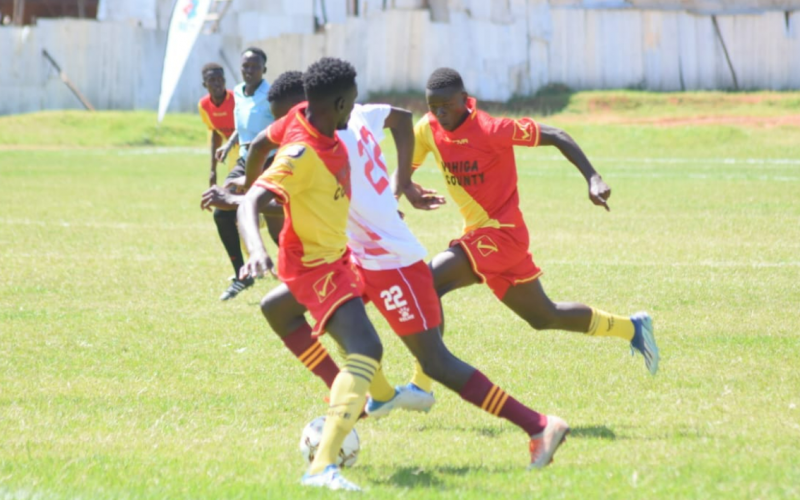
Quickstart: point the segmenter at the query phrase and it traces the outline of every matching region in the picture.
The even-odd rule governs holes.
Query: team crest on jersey
[[[474,245],[483,257],[485,257],[492,253],[498,252],[499,250],[497,245],[488,235],[483,235],[475,241]]]
[[[529,121],[515,120],[514,124],[515,124],[513,140],[521,142],[532,142],[535,138],[535,132],[533,123]]]
[[[307,147],[299,144],[293,144],[288,146],[283,149],[282,153],[292,158],[297,158],[301,157],[304,153]]]

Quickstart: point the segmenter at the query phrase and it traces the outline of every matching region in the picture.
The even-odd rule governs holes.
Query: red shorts
[[[470,260],[472,269],[482,282],[488,285],[498,299],[502,299],[511,286],[535,280],[542,274],[541,270],[534,262],[527,245],[528,239],[527,230],[523,228],[509,230],[490,228],[481,228],[470,232],[458,239],[451,241],[450,246],[460,245]]]
[[[439,299],[434,287],[432,274],[429,268],[422,260],[412,265],[403,268],[391,270],[369,270],[358,267],[364,286],[364,297],[372,301],[398,336],[416,334],[441,325],[441,315]]]
[[[361,297],[363,288],[359,275],[351,261],[348,253],[342,258],[331,264],[324,264],[310,269],[297,276],[284,280],[291,293],[299,303],[306,307],[316,323],[313,329],[313,336],[318,336],[324,333],[326,324],[335,311],[343,304],[354,298]]]

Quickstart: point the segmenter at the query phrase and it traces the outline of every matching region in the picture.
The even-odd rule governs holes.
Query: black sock
[[[228,210],[214,209],[214,218],[220,238],[232,263],[237,280],[239,276],[239,271],[244,264],[237,224],[237,212],[234,210]]]

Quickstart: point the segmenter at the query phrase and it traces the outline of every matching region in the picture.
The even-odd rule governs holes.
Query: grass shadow
[[[419,467],[400,467],[394,473],[387,477],[375,480],[375,483],[387,486],[392,486],[404,488],[443,488],[444,482],[435,476],[440,475],[463,476],[485,468],[478,466],[474,467],[468,466],[443,466],[428,469]]]
[[[415,429],[419,432],[431,431],[466,432],[478,434],[485,437],[493,438],[508,432],[519,432],[515,427],[503,426],[483,426],[479,427],[473,426],[443,425],[431,424],[422,424]]]
[[[573,427],[570,432],[570,437],[575,438],[601,439],[610,440],[616,440],[617,438],[616,434],[610,429],[605,426],[581,426],[577,427]]]

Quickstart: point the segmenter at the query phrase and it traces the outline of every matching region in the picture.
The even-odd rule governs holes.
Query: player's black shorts
[[[230,171],[226,177],[226,180],[235,179],[241,177],[245,175],[245,159],[240,157],[241,158],[237,159],[236,166]],[[264,171],[271,165],[274,158],[274,155],[269,157],[266,161],[264,167]]]
[[[227,180],[235,179],[245,175],[245,159],[241,157],[237,159],[236,166],[230,171],[226,177],[226,181]]]

